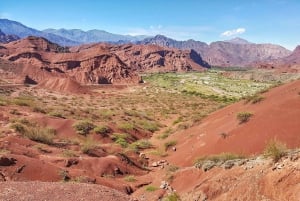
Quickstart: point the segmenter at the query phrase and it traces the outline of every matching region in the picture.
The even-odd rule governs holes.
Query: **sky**
[[[208,43],[215,41],[226,40],[236,37],[240,37],[255,43],[272,43],[279,44],[291,50],[300,44],[300,0],[23,0],[0,0],[0,18],[4,18],[17,21],[27,26],[41,30],[49,28],[53,28],[80,29],[85,30],[98,29],[107,31],[112,33],[136,35],[153,35],[162,34],[178,40],[194,39]]]

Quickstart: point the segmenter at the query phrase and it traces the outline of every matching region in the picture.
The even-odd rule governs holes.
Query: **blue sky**
[[[0,0],[0,18],[5,18],[18,21],[26,25],[40,30],[48,28],[77,28],[85,30],[95,29],[99,29],[114,33],[135,35],[139,34],[146,35],[151,35],[162,34],[180,40],[193,39],[203,41],[209,43],[213,41],[226,40],[235,37],[241,37],[253,42],[260,43],[274,43],[282,45],[290,49],[294,49],[296,45],[300,44],[300,0],[185,0],[72,0]]]

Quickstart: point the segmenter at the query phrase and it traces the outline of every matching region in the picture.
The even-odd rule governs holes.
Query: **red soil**
[[[177,151],[167,158],[168,160],[179,165],[192,165],[196,158],[204,155],[213,154],[217,154],[223,152],[231,152],[248,155],[260,153],[271,139],[276,139],[286,144],[291,148],[299,147],[300,143],[300,138],[298,134],[300,131],[300,81],[299,80],[275,88],[262,95],[265,99],[255,104],[249,103],[246,104],[244,100],[232,105],[231,105],[216,112],[207,117],[200,125],[196,126],[177,134],[175,138],[178,139]],[[237,114],[244,111],[248,111],[254,114],[248,122],[240,124],[237,118]],[[228,136],[224,139],[221,135],[223,132]]]

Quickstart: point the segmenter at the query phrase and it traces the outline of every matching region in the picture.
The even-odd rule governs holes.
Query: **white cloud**
[[[238,29],[228,30],[226,31],[221,34],[221,36],[226,37],[235,36],[233,35],[238,35],[242,34],[246,32],[246,29],[244,28],[236,28]]]

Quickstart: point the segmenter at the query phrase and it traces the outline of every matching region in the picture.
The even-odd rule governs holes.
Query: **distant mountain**
[[[137,36],[123,35],[110,33],[102,30],[95,30],[97,29],[87,31],[83,31],[79,29],[45,29],[47,30],[43,30],[43,32],[57,35],[66,38],[70,40],[76,41],[83,44],[86,43],[107,42],[114,42],[123,41],[123,43],[127,42],[132,42],[145,39],[145,38],[149,36],[142,36],[144,35]]]
[[[252,44],[252,43],[242,38],[237,37],[229,40],[225,40],[224,42],[228,42],[236,44]]]
[[[181,49],[185,50],[189,50],[192,49],[198,52],[201,56],[204,55],[205,51],[207,50],[208,46],[207,44],[203,42],[197,41],[191,39],[186,41],[178,41],[167,37],[162,35],[155,35],[157,36],[147,38],[141,41],[137,42],[137,44],[156,44],[156,45],[168,47]]]
[[[14,35],[7,35],[1,31],[1,28],[0,31],[0,43],[8,43],[12,41],[19,40],[20,38],[18,36]]]
[[[138,44],[154,44],[181,49],[193,49],[199,53],[203,59],[213,66],[247,66],[252,63],[256,61],[262,61],[276,59],[285,57],[292,53],[288,50],[281,46],[272,44],[259,44],[251,43],[244,39],[238,38],[233,39],[228,41],[222,41],[214,42],[209,45],[205,43],[198,41],[191,40],[183,41],[177,41],[166,37],[161,35],[154,36],[156,37],[147,38],[143,40],[138,42]]]
[[[43,32],[26,26],[18,22],[6,19],[0,19],[0,29],[6,34],[12,35],[16,35],[20,37],[20,38],[24,38],[28,36],[36,36],[43,37],[51,41],[59,44],[65,46],[76,45],[80,44],[78,42],[74,41],[68,39],[54,34],[48,33]]]

